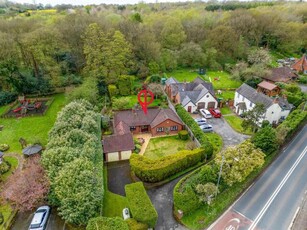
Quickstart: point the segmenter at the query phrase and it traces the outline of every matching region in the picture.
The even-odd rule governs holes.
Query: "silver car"
[[[200,126],[201,125],[207,124],[207,122],[205,118],[198,118],[194,119],[196,123]]]
[[[213,132],[213,128],[212,125],[206,124],[202,125],[199,127],[201,128],[203,132]]]
[[[51,210],[49,206],[42,206],[38,208],[34,214],[33,218],[30,225],[29,230],[45,230],[47,226],[48,219],[50,214],[50,210]]]

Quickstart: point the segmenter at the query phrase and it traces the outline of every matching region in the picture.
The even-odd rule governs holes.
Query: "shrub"
[[[1,91],[0,94],[0,106],[8,104],[16,100],[17,96],[17,94],[12,92]]]
[[[8,150],[10,146],[7,144],[0,144],[0,151],[2,151],[3,152]]]
[[[259,148],[267,155],[268,155],[276,151],[278,148],[277,138],[275,129],[269,126],[267,126],[263,128],[253,135],[252,140],[251,140],[254,145],[258,148]]]
[[[107,218],[109,217],[98,217],[90,219],[87,225],[86,230],[125,230],[129,230],[129,228],[127,224],[124,220],[119,217]]]
[[[128,223],[129,229],[130,230],[146,230],[148,229],[148,225],[144,223],[139,222],[132,218],[130,218],[126,220],[127,225]]]
[[[3,160],[1,164],[0,165],[0,175],[5,173],[9,171],[11,167],[10,163],[4,160]]]
[[[136,182],[138,183],[134,183],[126,185],[125,188],[126,195],[131,212],[132,215],[134,219],[142,223],[144,223],[153,229],[156,224],[158,217],[158,215],[147,194],[142,182]]]
[[[194,135],[200,143],[202,148],[205,150],[205,154],[207,155],[207,159],[209,159],[212,157],[213,153],[213,146],[208,139],[205,134],[200,128],[194,120],[190,115],[180,104],[176,105],[176,110],[179,116],[188,127],[190,128]]]
[[[110,97],[112,97],[118,95],[118,90],[116,86],[117,85],[112,85],[112,84],[108,86],[108,89]]]
[[[195,165],[200,162],[204,160],[206,156],[204,149],[196,149],[194,150],[183,150],[169,156],[167,156],[154,160],[147,158],[147,157],[134,154],[131,155],[130,160],[131,169],[135,174],[137,176],[143,181],[150,182],[156,182],[161,181],[175,174]]]
[[[118,84],[119,94],[123,96],[127,96],[130,95],[131,91],[132,91],[134,78],[133,76],[124,75],[120,75],[118,79]]]
[[[3,224],[4,220],[3,214],[0,212],[0,225]]]
[[[180,130],[182,131],[179,131],[178,135],[180,139],[185,140],[187,140],[189,136],[188,135],[188,131],[184,130]]]
[[[198,197],[196,193],[191,186],[192,185],[188,185],[183,188],[181,192],[179,187],[183,186],[181,181],[175,186],[174,191],[174,202],[175,210],[180,210],[186,213],[193,211],[199,208],[201,204]]]

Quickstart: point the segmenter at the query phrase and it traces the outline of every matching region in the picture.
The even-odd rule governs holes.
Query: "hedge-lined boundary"
[[[204,160],[206,157],[205,151],[202,149],[196,149],[192,150],[183,150],[169,156],[167,156],[154,160],[147,158],[147,157],[135,154],[132,154],[130,158],[130,163],[131,169],[135,174],[138,177],[143,181],[148,182],[158,182],[163,180],[175,174],[195,165]]]
[[[213,153],[213,147],[212,145],[206,136],[206,135],[200,128],[188,112],[179,104],[178,104],[175,106],[177,113],[182,120],[191,130],[196,139],[200,142],[202,148],[204,148],[205,152],[206,156],[207,154],[207,159],[209,159],[212,157]]]
[[[121,218],[119,217],[110,218],[106,217],[97,217],[89,220],[89,222],[86,228],[86,230],[125,230],[129,230],[128,224]]]
[[[125,186],[125,191],[131,213],[133,218],[139,222],[147,224],[149,227],[154,228],[156,224],[158,217],[158,215],[150,199],[147,194],[142,182],[139,182],[135,183],[129,184]]]

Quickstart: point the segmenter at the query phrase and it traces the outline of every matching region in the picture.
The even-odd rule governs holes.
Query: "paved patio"
[[[135,138],[142,138],[146,141],[143,144],[139,153],[139,155],[143,155],[148,145],[149,141],[152,137],[153,136],[149,133],[145,133],[143,134],[136,134],[132,136]]]

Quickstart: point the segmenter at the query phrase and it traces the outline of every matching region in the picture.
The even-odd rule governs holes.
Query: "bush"
[[[144,223],[139,222],[132,218],[130,218],[126,220],[127,225],[128,223],[129,229],[130,230],[146,230],[148,229],[148,225]]]
[[[251,140],[254,145],[258,148],[259,148],[267,155],[271,154],[277,150],[278,148],[277,137],[275,129],[269,126],[267,126],[263,128],[256,133],[254,135]]]
[[[132,215],[134,219],[142,223],[146,223],[149,227],[154,228],[156,224],[158,217],[158,215],[147,194],[142,182],[139,182],[135,183],[129,184],[125,186],[125,191],[129,206]]]
[[[126,75],[122,75],[120,76],[119,76],[118,80],[117,84],[118,83],[119,94],[123,96],[127,96],[130,95],[133,87],[134,78],[135,77]]]
[[[147,158],[147,157],[134,154],[131,155],[130,160],[131,169],[135,174],[138,177],[143,181],[150,182],[156,182],[161,181],[175,174],[195,165],[198,163],[203,161],[206,157],[204,149],[196,149],[194,150],[183,150],[169,156],[167,156],[154,160]]]
[[[181,181],[175,186],[174,191],[174,202],[175,210],[180,210],[184,212],[184,213],[188,213],[197,209],[201,206],[201,202],[200,202],[198,197],[196,193],[190,185],[185,186],[182,190],[181,192],[180,189],[181,185],[182,187]]]
[[[4,220],[3,214],[0,212],[0,225],[3,224]]]
[[[180,104],[176,105],[176,110],[179,116],[182,120],[191,130],[196,138],[200,143],[202,148],[205,150],[205,154],[207,155],[207,159],[209,159],[212,157],[213,153],[213,146],[210,142],[206,136],[206,135],[200,128],[194,120],[190,115]]]
[[[0,93],[0,106],[8,104],[16,100],[17,98],[17,94],[12,92],[8,92],[2,91]]]
[[[185,140],[187,140],[189,138],[188,131],[184,130],[180,130],[182,131],[179,131],[178,135],[180,139]]]
[[[7,144],[0,144],[0,151],[4,152],[5,151],[6,151],[11,147]]]
[[[10,163],[4,160],[3,160],[1,164],[0,165],[0,175],[5,173],[9,171],[11,167]]]
[[[112,84],[108,86],[108,89],[110,97],[114,97],[114,96],[118,95],[118,90],[116,86],[117,85],[112,85]]]
[[[98,217],[90,219],[87,225],[86,230],[125,230],[129,230],[129,228],[127,224],[124,220],[119,217],[107,218],[109,217]]]

